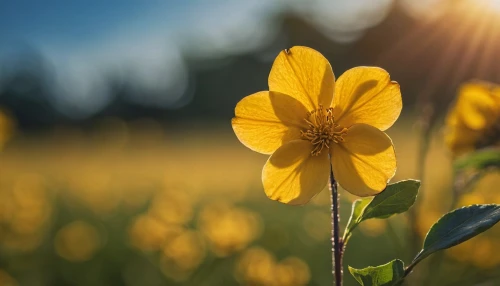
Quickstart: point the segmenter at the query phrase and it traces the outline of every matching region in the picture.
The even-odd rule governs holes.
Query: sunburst
[[[500,0],[449,0],[443,13],[438,17],[421,20],[403,37],[396,42],[380,56],[378,64],[383,66],[388,65],[394,68],[389,70],[408,74],[409,83],[418,93],[418,102],[419,106],[431,105],[439,110],[450,102],[459,84],[473,78],[481,79],[500,83],[500,65],[498,65],[498,54],[500,50]],[[415,86],[412,82],[419,82]]]

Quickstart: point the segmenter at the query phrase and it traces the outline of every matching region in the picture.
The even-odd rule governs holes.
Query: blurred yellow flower
[[[274,275],[273,271],[276,264],[274,256],[264,249],[259,247],[253,247],[246,250],[245,251],[238,260],[235,269],[235,278],[239,281],[241,285],[272,285],[274,279]]]
[[[98,230],[90,224],[84,221],[75,221],[65,226],[57,233],[54,241],[55,249],[60,256],[69,261],[76,262],[81,262],[90,260],[101,246],[101,239]]]
[[[274,62],[268,79],[269,91],[262,91],[243,98],[236,106],[232,125],[237,137],[244,145],[253,150],[265,154],[272,154],[265,165],[262,174],[262,178],[266,195],[272,199],[285,203],[298,205],[306,203],[326,186],[331,162],[336,179],[342,187],[351,193],[360,196],[374,195],[382,191],[396,171],[396,160],[392,140],[383,132],[391,126],[399,116],[402,106],[399,84],[390,80],[390,76],[385,70],[375,67],[356,67],[345,72],[336,83],[332,69],[328,60],[315,50],[305,47],[294,47],[280,53]]]
[[[0,178],[0,226],[0,247],[5,248],[17,252],[30,252],[34,250],[43,243],[43,239],[46,235],[47,227],[50,224],[52,211],[52,205],[50,201],[45,178],[39,174],[33,173],[22,173],[12,177],[8,185],[1,184],[3,178]]]
[[[286,286],[307,285],[311,277],[309,267],[305,262],[300,259],[296,257],[287,257],[278,264],[276,266],[274,271],[275,275],[275,285]]]
[[[302,260],[296,257],[288,257],[279,262],[277,262],[274,256],[265,249],[258,247],[253,247],[248,249],[242,254],[237,263],[235,269],[235,277],[241,285],[284,286],[294,286],[307,285],[311,278],[309,266]]]
[[[479,148],[497,145],[500,140],[500,126],[499,122],[500,116],[500,86],[485,82],[477,81],[472,81],[461,86],[458,93],[458,97],[455,104],[448,113],[446,120],[447,130],[445,140],[448,146],[456,157]]]
[[[199,225],[200,231],[204,234],[208,241],[210,247],[216,256],[223,257],[228,256],[245,248],[254,240],[260,236],[261,230],[261,226],[260,217],[255,213],[243,208],[237,208],[221,202],[208,205],[200,211]]]
[[[156,251],[161,249],[163,245],[184,231],[184,228],[178,225],[165,223],[158,218],[147,215],[141,215],[133,221],[128,230],[131,245],[146,252]]]
[[[206,254],[204,242],[200,234],[196,231],[190,230],[186,230],[175,237],[168,243],[164,247],[160,261],[160,268],[165,275],[175,280],[181,281],[187,279],[193,270],[195,270],[203,261]]]
[[[193,210],[193,198],[186,193],[178,190],[166,192],[168,191],[159,192],[154,198],[150,207],[149,212],[152,216],[157,218],[166,223],[177,224],[185,224],[191,219]]]

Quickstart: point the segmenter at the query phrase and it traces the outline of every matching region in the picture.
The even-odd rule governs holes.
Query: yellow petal
[[[337,123],[344,127],[349,127],[357,123],[364,123],[378,128],[383,131],[390,128],[399,116],[402,108],[402,99],[399,84],[390,80],[389,74],[383,69],[376,67],[357,67],[349,70],[340,76],[336,84],[336,89],[333,101],[334,113]]]
[[[321,191],[327,185],[329,174],[329,165],[328,152],[323,152],[317,156],[311,156],[312,145],[309,141],[301,140],[294,140],[280,147],[268,160],[263,168],[262,177],[265,192],[269,198],[288,204],[299,205],[307,203],[310,199]]]
[[[461,121],[468,127],[475,130],[484,129],[490,127],[497,120],[500,115],[500,106],[498,98],[490,92],[490,87],[488,84],[477,82],[465,84],[460,89],[455,109],[456,109],[457,120]]]
[[[344,138],[344,143],[333,144],[332,155],[332,163],[335,178],[344,189],[353,194],[359,196],[369,196],[377,194],[384,190],[388,181],[394,176],[396,169],[396,159],[392,141],[385,133],[374,127],[364,124],[356,124],[349,128]]]
[[[334,89],[335,78],[329,62],[323,55],[310,48],[297,46],[280,53],[274,62],[268,80],[270,90],[279,92],[290,95],[300,101],[310,111],[318,108],[320,103],[326,108],[331,105]]]
[[[271,154],[282,145],[291,140],[300,139],[300,130],[308,128],[304,119],[307,113],[305,107],[297,100],[287,95],[275,92],[262,91],[243,98],[237,105],[235,109],[235,113],[236,117],[232,119],[232,126],[235,133],[239,140],[247,147],[255,151],[266,154]]]

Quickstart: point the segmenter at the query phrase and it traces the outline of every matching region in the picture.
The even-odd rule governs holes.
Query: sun
[[[500,13],[500,0],[483,0],[488,8],[494,10],[496,12]]]

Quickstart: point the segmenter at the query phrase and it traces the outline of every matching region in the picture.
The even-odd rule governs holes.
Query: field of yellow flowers
[[[331,285],[330,216],[328,192],[321,192],[309,205],[298,207],[283,205],[268,199],[262,190],[261,169],[268,156],[256,154],[241,145],[235,137],[229,122],[215,126],[188,124],[181,126],[167,126],[150,119],[132,121],[110,118],[98,122],[93,128],[83,129],[62,126],[41,134],[17,134],[4,115],[0,146],[5,145],[0,157],[0,285],[319,285]],[[345,257],[346,263],[355,267],[381,264],[397,256],[407,259],[413,256],[404,245],[408,242],[407,216],[399,215],[387,220],[370,220],[356,229]],[[425,164],[425,174],[418,204],[418,228],[422,238],[436,220],[454,204],[449,198],[451,175],[451,156],[444,146],[441,128],[434,130]],[[478,276],[490,279],[498,275],[500,256],[493,254],[500,246],[500,226],[468,242],[447,251],[444,258],[449,262],[440,271],[455,275],[441,275],[432,285],[452,285],[457,281],[477,281]],[[388,133],[394,141],[398,165],[395,181],[416,176],[419,139],[413,116],[400,119]],[[500,194],[491,193],[487,187],[500,184],[500,175],[492,171],[482,179],[473,191],[461,197],[456,206],[477,203],[500,203]],[[341,223],[345,225],[354,196],[341,190]],[[357,285],[350,276],[346,274],[346,285]]]

